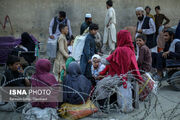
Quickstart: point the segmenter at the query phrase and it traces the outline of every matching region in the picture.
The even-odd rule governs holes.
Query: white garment
[[[68,46],[68,50],[70,53],[71,55],[73,48],[73,46]]]
[[[147,29],[143,29],[142,28],[143,22],[144,24],[145,16],[142,21],[138,21],[139,24],[138,25],[137,31],[141,30],[142,29],[142,30],[142,34],[147,35],[148,35],[152,34],[156,32],[156,27],[154,22],[152,18],[150,18],[149,23],[149,27],[151,28]],[[137,32],[135,38],[140,34],[138,33]]]
[[[93,76],[97,77],[99,74],[99,73],[105,69],[105,65],[104,65],[100,63],[98,69],[94,69],[93,64],[91,67],[91,71]]]
[[[115,49],[116,37],[116,27],[115,29],[116,21],[116,16],[114,8],[110,7],[107,11],[105,19],[105,24],[104,33],[104,37],[103,44],[107,44],[108,41],[109,45],[109,46],[111,50],[114,50]],[[109,26],[107,28],[107,26],[109,22]]]
[[[180,42],[180,39],[174,39],[169,48],[169,51],[174,52],[175,52],[175,46],[177,42]]]

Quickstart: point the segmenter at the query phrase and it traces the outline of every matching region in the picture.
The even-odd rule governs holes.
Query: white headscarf
[[[91,61],[93,62],[93,59],[96,58],[101,61],[101,58],[98,54],[94,54],[92,57]]]
[[[138,11],[143,11],[144,13],[144,8],[142,7],[137,7],[136,9],[136,13]]]

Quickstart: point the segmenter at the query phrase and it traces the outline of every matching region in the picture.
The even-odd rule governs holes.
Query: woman
[[[30,35],[26,32],[25,32],[21,34],[21,42],[18,46],[14,48],[11,54],[12,55],[18,56],[18,52],[20,51],[24,51],[26,52],[31,51],[35,51],[35,43]],[[22,57],[26,60],[24,61],[27,61],[29,65],[34,62],[34,61],[36,58],[34,53],[22,53],[21,56]]]
[[[65,63],[69,56],[68,52],[67,43],[66,35],[68,34],[68,27],[66,25],[60,24],[59,27],[61,34],[59,37],[58,42],[58,47],[57,56],[56,56],[53,68],[53,72],[58,80],[59,82],[60,80],[60,71],[62,70],[62,66],[65,66]]]
[[[64,91],[63,94],[63,102],[69,103],[72,104],[79,104],[83,103],[83,100],[84,99],[86,102],[89,97],[89,96],[91,89],[91,81],[86,78],[82,73],[80,69],[80,67],[78,63],[77,62],[74,62],[70,63],[68,68],[67,70],[67,74],[63,82],[64,87],[63,90]],[[81,95],[83,98],[83,99],[82,100]]]
[[[58,83],[54,76],[50,73],[51,65],[50,61],[47,59],[39,59],[36,63],[36,71],[34,75],[32,77],[32,87],[50,87],[55,86],[53,87],[57,86]],[[57,101],[57,102],[33,102],[32,105],[34,107],[44,108],[48,107],[55,108],[57,107],[58,103],[58,99],[57,98],[53,98],[53,101]]]
[[[118,32],[117,39],[117,47],[115,51],[107,58],[105,59],[110,63],[109,74],[109,75],[114,76],[116,74],[118,75],[125,74],[130,71],[133,70],[132,74],[134,74],[139,79],[141,79],[139,69],[136,61],[136,57],[134,51],[134,47],[131,36],[130,32],[129,32],[126,30],[120,30],[122,31]]]

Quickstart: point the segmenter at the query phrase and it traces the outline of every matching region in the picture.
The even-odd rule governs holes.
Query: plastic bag
[[[133,106],[132,91],[132,87],[130,82],[128,80],[127,82],[127,88],[124,88],[123,85],[120,86],[117,91],[117,102],[119,106],[121,109],[121,111],[126,113],[130,112],[134,110]]]
[[[74,120],[82,118],[92,114],[98,111],[97,107],[90,101],[92,100],[88,100],[85,104],[78,105],[74,105],[67,103],[62,104],[61,109],[59,111],[61,116],[66,119],[70,120]]]
[[[74,41],[72,53],[72,57],[77,61],[80,61],[81,57],[84,47],[85,42],[87,35],[86,33],[85,35],[79,36],[76,37]]]
[[[55,58],[56,58],[57,47],[58,37],[57,37],[53,39],[48,38],[47,45],[47,56],[52,59]]]
[[[57,112],[57,110],[52,108],[46,108],[42,109],[37,107],[32,107],[31,104],[27,104],[27,106],[23,109],[22,114],[22,120],[58,120],[59,118]]]
[[[142,77],[145,82],[143,84],[139,84],[139,92],[140,100],[143,100],[141,101],[145,100],[146,97],[151,93],[153,89],[155,90],[157,88],[154,88],[155,83],[155,81],[154,81],[149,73],[146,73],[142,75]],[[156,85],[155,87],[157,87]]]

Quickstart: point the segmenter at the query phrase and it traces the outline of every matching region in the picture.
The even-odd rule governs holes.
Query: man
[[[151,13],[150,15],[151,8],[148,6],[145,7],[146,15],[147,16],[153,19],[155,23],[155,19],[153,15]]]
[[[154,46],[155,48],[157,44],[155,38],[154,40],[154,35],[156,31],[155,23],[154,23],[153,19],[147,16],[144,16],[144,9],[142,7],[138,7],[137,9],[136,7],[136,15],[138,19],[136,34],[136,38],[139,34],[144,34],[147,38],[146,45],[150,48],[148,49],[152,49],[151,52],[157,52],[157,50],[153,50],[154,48]]]
[[[174,34],[171,29],[167,29],[169,30],[165,30],[163,36],[164,34],[164,39],[166,42],[164,50],[163,51],[165,52],[158,53],[157,56],[157,63],[156,65],[158,66],[156,66],[159,77],[160,79],[163,75],[163,68],[166,68],[164,67],[169,66],[173,64],[177,63],[177,61],[180,65],[180,62],[178,62],[180,60],[180,39],[174,39]]]
[[[84,46],[82,55],[80,60],[80,64],[82,72],[88,79],[92,80],[91,65],[91,59],[93,55],[97,53],[95,42],[95,36],[97,33],[98,29],[98,25],[96,24],[91,24],[89,27],[89,33],[86,38]]]
[[[164,25],[164,26],[168,24],[170,21],[165,15],[160,13],[160,6],[156,6],[155,9],[156,15],[154,15],[155,19],[156,31],[156,35],[158,35],[159,30],[160,26]],[[164,22],[163,24],[164,20],[166,20],[165,24]]]
[[[70,39],[72,35],[72,30],[71,29],[70,20],[66,17],[66,13],[64,11],[60,11],[59,13],[59,17],[57,17],[57,16],[52,19],[50,23],[49,29],[50,39],[54,39],[59,37],[60,35],[59,25],[61,24],[69,26],[68,27],[68,32],[69,30],[67,37],[66,35],[67,39],[67,40],[71,40]]]
[[[112,8],[113,4],[112,0],[108,0],[106,3],[107,11],[105,19],[105,22],[104,35],[103,45],[104,47],[107,46],[108,43],[108,47],[109,47],[111,51],[115,49],[116,39],[116,30],[115,26],[116,22],[116,16],[114,8],[113,7]]]
[[[81,36],[84,32],[89,26],[92,22],[92,18],[91,14],[88,14],[88,12],[85,16],[85,21],[86,22],[82,23],[80,30],[80,34]]]

